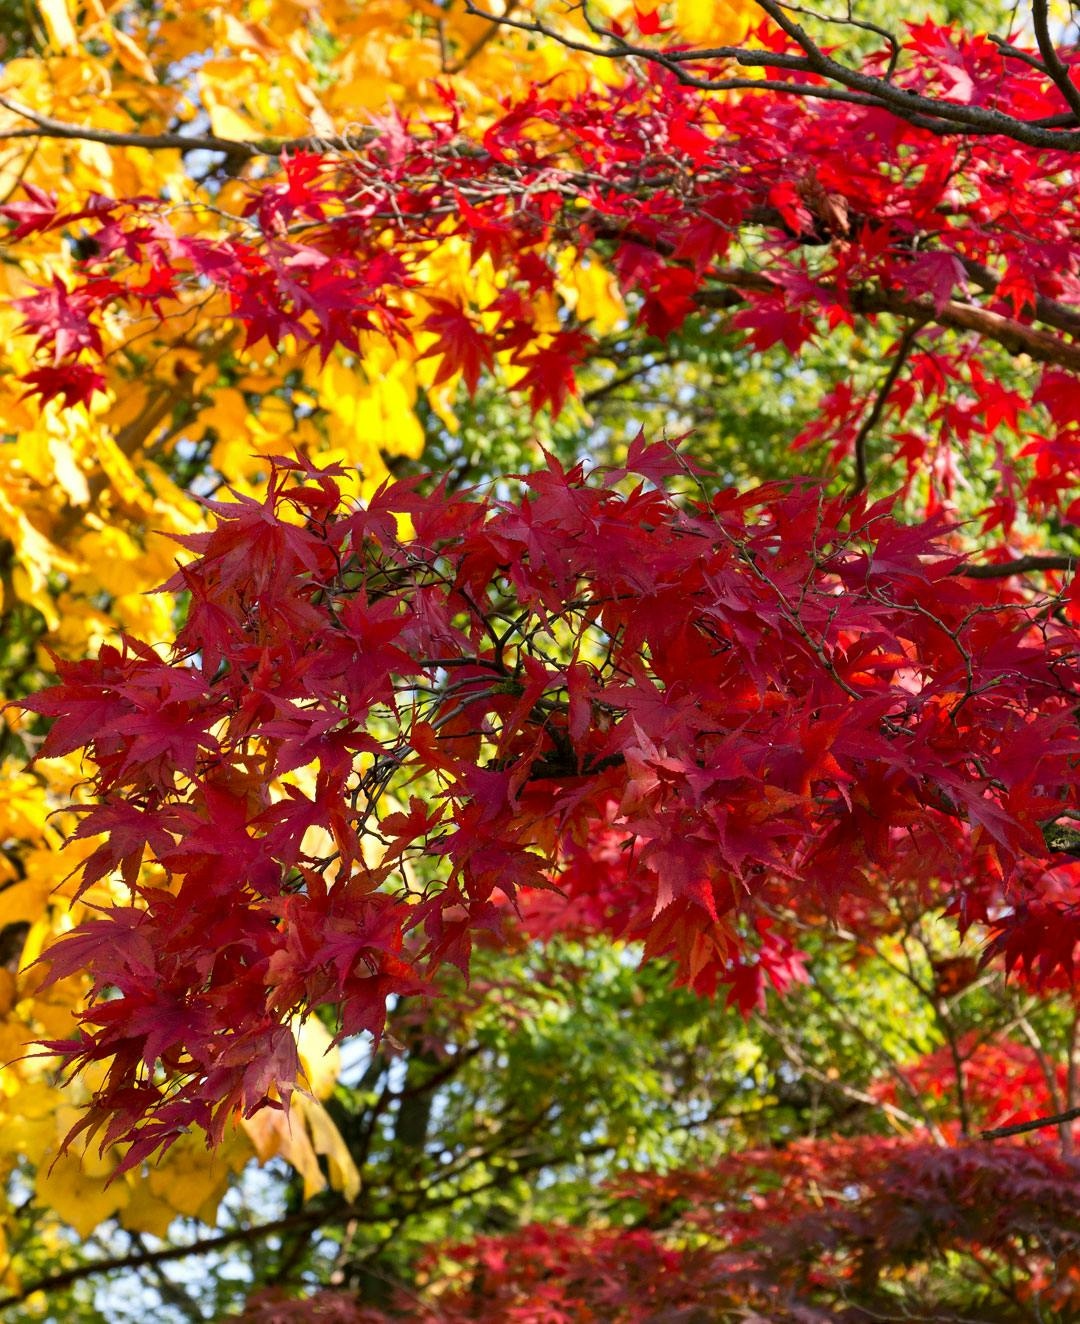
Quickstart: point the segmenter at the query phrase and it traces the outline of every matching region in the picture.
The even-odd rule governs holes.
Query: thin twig
[[[276,156],[288,151],[351,149],[370,143],[378,134],[374,129],[363,129],[333,138],[326,138],[315,135],[289,139],[262,138],[250,141],[230,139],[211,134],[193,135],[171,132],[152,134],[120,131],[73,124],[36,111],[0,94],[0,105],[31,124],[29,128],[0,130],[0,140],[53,138],[93,142],[112,147],[133,147],[152,150],[204,151],[234,157]]]
[[[854,490],[858,494],[866,489],[868,482],[866,447],[868,439],[883,417],[892,391],[910,356],[911,351],[922,324],[909,326],[898,343],[894,359],[877,393],[872,408],[859,429],[854,442],[855,475]]]

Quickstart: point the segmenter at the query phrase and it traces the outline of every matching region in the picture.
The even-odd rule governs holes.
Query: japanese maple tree
[[[875,392],[837,382],[791,447],[829,453],[825,472],[744,488],[696,461],[686,442],[636,435],[615,465],[545,463],[473,488],[415,476],[357,493],[352,474],[306,449],[265,456],[266,492],[208,499],[209,531],[183,536],[167,592],[185,596],[185,618],[167,650],[127,635],[84,661],[55,657],[58,683],[24,702],[52,722],[38,757],[88,754],[95,802],[79,807],[80,892],[111,880],[116,900],[44,952],[50,980],[88,971],[95,988],[76,1033],[45,1048],[102,1081],[77,1128],[123,1144],[122,1173],[199,1127],[217,1142],[231,1119],[287,1106],[301,1069],[292,1026],[319,1012],[379,1045],[390,1006],[440,997],[450,968],[469,975],[475,948],[600,935],[636,943],[702,998],[719,994],[748,1014],[808,979],[805,933],[833,926],[871,941],[896,930],[898,902],[980,934],[983,956],[1035,989],[1070,988],[1080,924],[1076,777],[1080,639],[1071,554],[1033,541],[1032,526],[1065,527],[1077,517],[1077,92],[1071,50],[1055,51],[1036,3],[1033,47],[922,23],[853,61],[838,60],[773,0],[759,0],[763,20],[743,46],[693,50],[649,12],[567,33],[530,16],[486,16],[608,61],[608,79],[538,87],[478,121],[450,87],[429,114],[381,117],[359,137],[251,145],[281,168],[249,173],[237,211],[161,197],[93,198],[71,210],[34,185],[0,208],[18,237],[78,229],[78,268],[17,300],[40,359],[24,376],[29,398],[92,411],[113,344],[139,327],[163,346],[199,300],[217,300],[251,352],[304,351],[321,364],[383,345],[431,366],[431,389],[501,382],[533,415],[578,409],[579,377],[606,351],[580,288],[568,297],[565,259],[614,277],[629,333],[660,346],[696,319],[720,319],[755,352],[875,329],[892,341]],[[431,1318],[535,1318],[542,1305],[569,1318],[691,1318],[727,1283],[732,1307],[807,1319],[856,1293],[867,1318],[890,1304],[879,1280],[930,1247],[976,1256],[991,1246],[1011,1274],[1046,1275],[1074,1255],[1072,1139],[947,1148],[925,1117],[906,1139],[871,1137],[735,1155],[707,1171],[641,1178],[617,1188],[635,1230],[534,1228],[460,1250],[467,1269]],[[886,1108],[951,1076],[966,1115],[973,1106],[965,1071],[981,1045],[951,1036],[950,1053],[863,1092]],[[982,464],[977,533],[957,518],[962,454]],[[1020,1125],[1076,1099],[1072,1064]],[[616,1271],[631,1254],[650,1286],[630,1289]],[[968,956],[944,974],[963,988],[978,972]],[[323,1300],[326,1317],[360,1318],[350,1301]],[[469,284],[445,280],[447,252],[469,269]],[[1051,1285],[1063,1310],[1076,1294],[1059,1273]],[[746,1214],[736,1197],[746,1184],[765,1191]],[[1011,1125],[985,1101],[987,1127]]]
[[[835,913],[845,899],[902,877],[906,860],[947,887],[965,924],[994,912],[1005,942],[1045,976],[1070,963],[1075,923],[1059,905],[1057,923],[1070,942],[1031,950],[1027,906],[1046,902],[1054,825],[1074,812],[1076,631],[998,580],[968,582],[937,521],[916,528],[895,523],[886,503],[828,496],[818,487],[717,490],[666,445],[635,443],[623,471],[590,477],[553,466],[528,477],[516,501],[394,483],[358,509],[342,502],[332,474],[281,459],[264,502],[214,503],[218,528],[183,541],[199,555],[176,573],[192,603],[170,659],[133,640],[82,663],[57,662],[59,685],[26,702],[55,720],[40,754],[48,758],[85,744],[97,765],[98,804],[83,816],[77,836],[106,836],[84,865],[83,886],[116,869],[134,896],[49,949],[53,978],[84,967],[113,995],[88,1007],[79,1039],[52,1046],[76,1062],[108,1062],[107,1084],[83,1122],[133,1142],[124,1162],[133,1164],[195,1122],[217,1136],[235,1106],[249,1114],[289,1090],[298,1066],[288,1021],[326,1002],[339,1007],[341,1033],[382,1032],[387,996],[417,994],[444,960],[467,970],[471,938],[509,922],[521,891],[557,887],[561,865],[604,832],[618,841],[618,861],[590,859],[589,891],[612,869],[602,904],[607,927],[677,961],[681,977],[705,994],[723,983],[752,1006],[766,977],[781,989],[803,972],[790,942],[767,916],[790,907]],[[289,773],[318,761],[314,795],[289,784]],[[146,851],[166,872],[150,881],[139,874]],[[320,855],[305,844],[315,829],[335,848]],[[1010,902],[1019,937],[997,912]]]

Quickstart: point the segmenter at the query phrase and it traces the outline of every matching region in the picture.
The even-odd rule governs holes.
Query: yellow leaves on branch
[[[231,1178],[251,1160],[253,1149],[241,1130],[230,1130],[221,1146],[209,1153],[201,1136],[182,1137],[159,1164],[147,1172],[129,1172],[113,1179],[118,1160],[116,1154],[99,1154],[95,1145],[75,1146],[57,1157],[59,1141],[80,1115],[60,1091],[30,1085],[25,1091],[26,1111],[11,1120],[11,1142],[19,1146],[18,1155],[36,1164],[35,1195],[39,1202],[84,1238],[106,1219],[116,1215],[125,1229],[164,1237],[175,1217],[193,1217],[212,1225]],[[6,1136],[0,1142],[7,1149]]]
[[[743,41],[750,26],[761,21],[761,10],[750,0],[674,0],[672,7],[672,22],[679,35],[689,43],[716,45],[738,44]],[[658,7],[648,1],[640,6],[641,12],[648,12]]]

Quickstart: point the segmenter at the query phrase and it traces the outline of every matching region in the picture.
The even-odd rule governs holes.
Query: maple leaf
[[[646,36],[658,35],[671,30],[670,25],[661,24],[659,10],[644,11],[635,7],[634,14],[634,21],[640,33]]]
[[[21,186],[26,196],[26,201],[10,202],[0,205],[0,214],[16,222],[15,228],[7,235],[8,242],[12,243],[31,234],[40,233],[64,224],[90,217],[97,219],[108,215],[119,207],[116,200],[97,194],[92,194],[84,206],[72,211],[60,212],[56,195],[41,188],[28,181],[24,181]]]
[[[493,352],[491,343],[461,306],[444,299],[431,299],[432,311],[424,319],[422,326],[438,336],[438,341],[421,357],[440,356],[442,360],[433,384],[438,385],[460,372],[470,393],[475,395],[483,370],[492,368]]]
[[[929,252],[920,255],[909,262],[904,269],[902,278],[905,286],[914,293],[930,295],[935,311],[940,313],[958,287],[961,291],[966,290],[966,271],[960,259],[956,254],[944,252]]]
[[[547,404],[554,416],[558,416],[569,396],[577,394],[574,370],[593,342],[585,332],[575,329],[555,333],[550,338],[549,343],[518,357],[515,361],[525,371],[515,386],[529,392],[531,410],[534,414]]]
[[[28,183],[23,186],[28,200],[12,203],[6,203],[0,207],[0,215],[17,223],[8,236],[9,242],[14,242],[30,234],[51,228],[57,221],[57,202],[56,195],[45,191],[32,184]]]
[[[93,308],[91,289],[77,287],[71,291],[60,275],[55,275],[51,286],[39,287],[36,294],[16,300],[15,307],[24,315],[24,329],[36,333],[40,346],[52,345],[55,366],[66,357],[87,349],[100,354],[102,347],[101,332],[91,319]]]
[[[89,405],[96,393],[106,393],[106,380],[104,374],[90,364],[68,361],[57,365],[45,365],[27,372],[23,378],[28,388],[21,398],[26,399],[39,395],[43,405],[56,398],[60,398],[66,408],[80,404]]]

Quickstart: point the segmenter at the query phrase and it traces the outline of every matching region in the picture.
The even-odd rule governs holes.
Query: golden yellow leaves
[[[739,44],[745,37],[748,28],[762,20],[762,11],[750,0],[675,0],[673,7],[673,22],[677,30],[689,43],[714,45]]]
[[[297,1031],[297,1042],[302,1066],[312,1093],[294,1092],[288,1116],[278,1110],[265,1110],[242,1123],[261,1162],[280,1156],[292,1165],[303,1177],[305,1200],[325,1190],[328,1184],[318,1160],[319,1155],[326,1157],[330,1186],[352,1201],[360,1190],[360,1175],[344,1141],[321,1101],[333,1091],[340,1067],[337,1049],[331,1047],[330,1037],[317,1021],[307,1020]]]
[[[255,140],[269,136],[280,138],[301,137],[309,132],[309,114],[297,92],[304,71],[299,62],[287,56],[277,58],[274,52],[274,59],[226,58],[207,61],[199,71],[199,88],[201,101],[209,113],[212,131],[220,137],[242,141]]]
[[[380,482],[387,474],[382,452],[419,457],[424,445],[423,433],[415,412],[418,390],[416,365],[384,343],[371,345],[362,369],[346,366],[342,360],[333,356],[320,372],[313,363],[306,377],[332,420],[330,435],[332,453],[345,463],[358,466],[370,482]]]
[[[39,0],[38,6],[48,34],[50,45],[59,52],[68,53],[76,46],[77,38],[71,15],[65,0]]]
[[[158,471],[151,486],[139,476],[100,422],[68,413],[59,424],[52,409],[35,430],[23,432],[16,443],[0,451],[0,537],[12,544],[11,588],[17,597],[40,611],[48,627],[65,645],[64,651],[76,655],[119,625],[125,629],[147,628],[159,638],[170,622],[167,601],[144,596],[171,573],[172,553],[164,539],[143,535],[138,539],[111,525],[118,516],[132,525],[178,531],[191,527],[197,508]],[[115,607],[113,627],[103,626],[101,595],[124,597]],[[117,566],[118,555],[126,559],[126,571]],[[64,438],[61,428],[73,433]]]
[[[608,271],[595,258],[583,263],[574,248],[566,248],[561,256],[559,264],[560,278],[559,290],[564,304],[575,313],[579,321],[591,323],[590,330],[597,335],[607,335],[626,320],[626,311],[614,280]]]
[[[126,1202],[127,1189],[121,1181],[108,1186],[109,1165],[91,1153],[87,1157],[69,1153],[59,1157],[52,1165],[39,1161],[35,1191],[38,1199],[85,1238],[104,1220],[117,1212]]]
[[[36,1166],[35,1193],[38,1201],[85,1238],[104,1220],[115,1215],[127,1230],[164,1236],[177,1216],[193,1217],[212,1225],[231,1178],[252,1159],[252,1147],[241,1131],[231,1130],[217,1151],[208,1151],[204,1138],[196,1135],[182,1137],[155,1168],[113,1176],[119,1157],[111,1153],[99,1154],[96,1146],[78,1144],[57,1157],[60,1141],[80,1114],[61,1092],[37,1084],[26,1087],[19,1099],[21,1114],[10,1119],[10,1144],[6,1135],[0,1139],[1,1150],[31,1162]]]
[[[126,1229],[164,1237],[176,1216],[192,1217],[213,1226],[220,1202],[234,1177],[254,1158],[263,1163],[280,1156],[295,1167],[304,1180],[305,1199],[331,1186],[351,1201],[359,1191],[359,1174],[343,1140],[318,1097],[297,1092],[288,1117],[279,1111],[265,1111],[249,1121],[229,1128],[221,1145],[211,1152],[200,1132],[182,1136],[155,1166],[114,1176],[121,1156],[114,1152],[99,1153],[95,1144],[79,1140],[65,1153],[59,1153],[63,1138],[79,1117],[85,1086],[56,1088],[39,1067],[32,1067],[29,1077],[18,1080],[6,1073],[0,1092],[0,1171],[9,1171],[15,1162],[31,1164],[37,1201],[85,1238],[105,1219],[115,1216]],[[315,1023],[298,1031],[301,1056],[313,1090],[324,1097],[332,1090],[339,1068],[336,1050],[326,1051],[330,1037]],[[325,1158],[330,1183],[323,1175],[319,1155]]]

